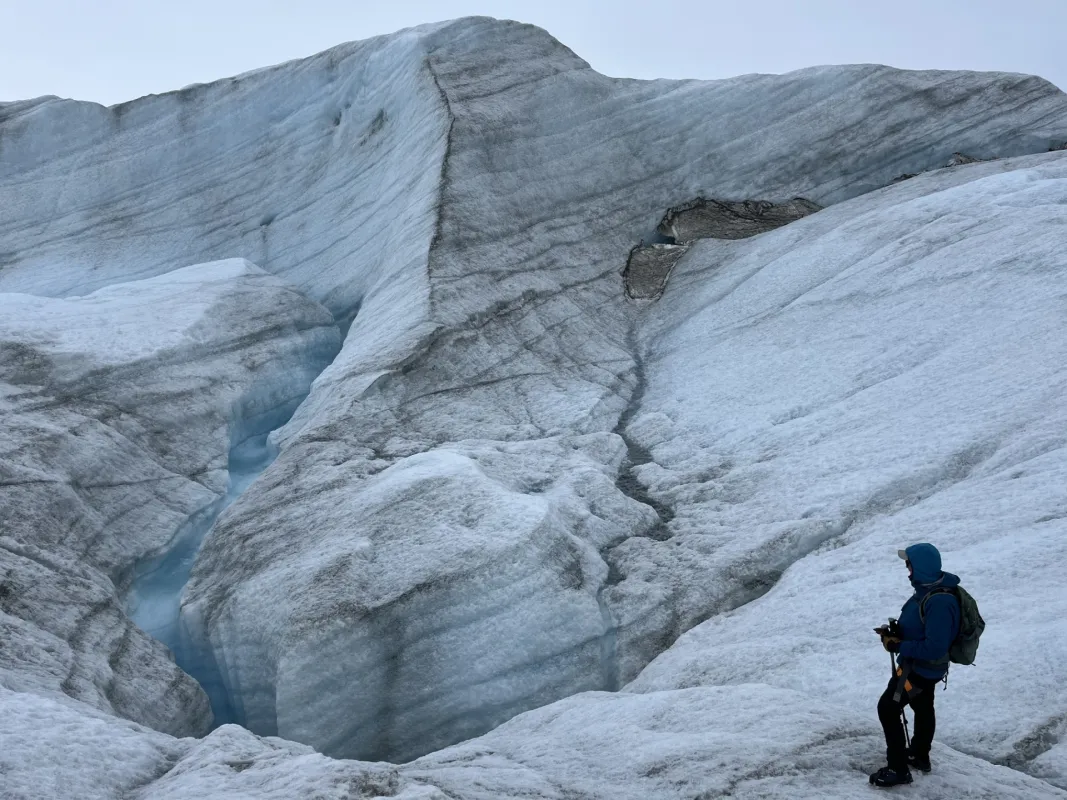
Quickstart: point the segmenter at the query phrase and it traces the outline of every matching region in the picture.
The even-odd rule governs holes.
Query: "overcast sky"
[[[1067,88],[1067,0],[732,0],[661,0],[657,2],[558,0],[346,0],[0,0],[0,101],[54,94],[110,104],[219,78],[314,53],[344,41],[360,39],[422,23],[478,14],[531,22],[547,29],[600,71],[618,77],[717,78],[752,72],[781,72],[816,64],[874,62],[909,68],[958,68],[1035,73]]]

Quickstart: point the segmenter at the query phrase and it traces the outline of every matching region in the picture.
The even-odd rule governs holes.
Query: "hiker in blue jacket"
[[[913,544],[897,553],[906,563],[914,593],[905,603],[895,626],[878,629],[885,649],[896,655],[896,670],[878,704],[878,714],[885,734],[888,765],[870,776],[870,783],[884,787],[913,782],[909,765],[926,773],[930,770],[929,754],[935,730],[934,693],[937,683],[946,676],[949,664],[948,651],[960,628],[961,612],[959,601],[950,590],[959,585],[959,577],[943,571],[940,553],[931,543]],[[915,721],[915,731],[909,751],[902,721],[904,705],[912,705]]]

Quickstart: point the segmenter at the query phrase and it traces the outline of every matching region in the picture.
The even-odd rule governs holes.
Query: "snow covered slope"
[[[615,551],[622,582],[615,590],[640,609],[660,602],[663,584],[675,586],[670,605],[684,626],[703,615],[724,587],[746,577],[756,586],[777,583],[764,598],[692,630],[644,671],[632,688],[643,691],[756,681],[828,695],[861,711],[871,706],[871,687],[854,676],[873,674],[884,659],[866,631],[895,612],[910,591],[895,549],[920,540],[938,543],[947,566],[980,601],[988,625],[976,667],[954,669],[937,729],[941,741],[999,762],[1021,767],[1042,756],[1041,771],[1066,784],[1067,762],[1055,745],[1067,726],[1067,640],[1054,632],[1067,613],[1062,574],[1067,552],[1067,321],[1063,277],[1067,272],[1067,153],[939,171],[841,205],[753,241],[698,243],[675,271],[674,282],[644,328],[649,386],[631,432],[656,459],[641,470],[653,497],[675,510],[670,542],[633,541]]]
[[[148,519],[104,540],[113,560],[87,565],[111,607],[148,558],[203,509],[218,510],[242,430],[241,398],[307,399],[271,438],[280,455],[212,526],[183,594],[182,623],[191,648],[217,665],[228,705],[252,733],[290,737],[328,755],[407,761],[511,721],[486,736],[399,767],[330,760],[305,748],[224,727],[198,744],[163,739],[116,721],[148,760],[120,789],[149,797],[244,793],[262,797],[333,791],[368,796],[795,796],[846,796],[881,755],[871,706],[884,670],[866,631],[898,606],[894,551],[904,540],[932,538],[993,608],[1036,607],[1058,561],[1056,467],[1026,472],[1057,454],[1061,259],[1064,155],[1029,156],[1067,139],[1067,96],[1039,78],[996,74],[902,72],[872,65],[711,82],[629,81],[604,78],[541,30],[478,18],[402,32],[246,76],[111,108],[51,99],[0,106],[0,292],[12,314],[11,342],[84,340],[84,358],[109,364],[116,336],[142,349],[120,357],[164,366],[120,385],[146,405],[146,461],[106,460],[105,442],[90,439],[91,468],[130,482],[115,465],[176,475],[173,495],[118,494],[133,507],[100,511],[105,520]],[[806,200],[829,208],[753,239],[693,244],[656,304],[628,301],[619,274],[633,245],[653,237],[664,212],[701,196],[728,202]],[[1042,677],[983,717],[977,738],[945,733],[956,747],[1064,782],[1055,739],[1064,711],[1047,694],[1064,677],[1037,614],[996,648],[1019,647]],[[142,670],[110,679],[102,633],[82,648],[95,667],[84,701],[170,733],[202,731],[205,707],[186,717],[154,699],[162,673],[190,686],[156,650]],[[56,726],[76,712],[54,667],[10,659],[3,702]],[[1065,796],[1048,784],[943,748],[926,797],[973,787],[959,769],[980,770],[987,797]],[[49,365],[15,356],[9,384],[45,386],[57,414],[90,414]],[[99,287],[115,303],[101,339],[52,309],[83,308]],[[16,547],[67,554],[53,526],[27,524]],[[979,158],[1025,156],[929,174],[882,189],[899,176],[943,166],[955,151]],[[1009,512],[1032,496],[1046,504],[1027,539]],[[18,756],[38,771],[48,737]],[[966,492],[975,516],[949,528]],[[50,632],[49,621],[18,610],[19,623]],[[112,702],[120,690],[159,711]],[[47,584],[62,598],[65,564]],[[261,414],[260,435],[286,415]],[[244,261],[177,269],[221,257]],[[810,711],[812,691],[828,706]]]

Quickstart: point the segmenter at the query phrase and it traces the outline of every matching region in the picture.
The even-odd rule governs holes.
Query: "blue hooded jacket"
[[[925,606],[925,625],[920,615],[920,602],[932,589],[957,587],[961,581],[957,576],[943,571],[940,553],[932,544],[922,543],[909,546],[905,552],[912,567],[911,583],[916,591],[903,606],[898,620],[902,638],[897,659],[899,664],[906,660],[911,661],[913,670],[923,677],[939,681],[948,670],[948,663],[934,666],[927,662],[936,662],[946,658],[950,645],[956,637],[960,626],[961,612],[958,600],[952,594],[939,593],[930,597]]]

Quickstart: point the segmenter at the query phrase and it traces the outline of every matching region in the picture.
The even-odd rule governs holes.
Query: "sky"
[[[50,94],[110,104],[220,78],[318,52],[334,45],[424,23],[471,15],[485,15],[533,23],[545,28],[601,72],[618,77],[719,78],[754,72],[783,72],[817,64],[882,63],[905,68],[1002,70],[1038,74],[1067,89],[1067,0],[763,0],[748,2],[709,0],[607,1],[599,0],[376,0],[65,0],[0,0],[0,102]]]

